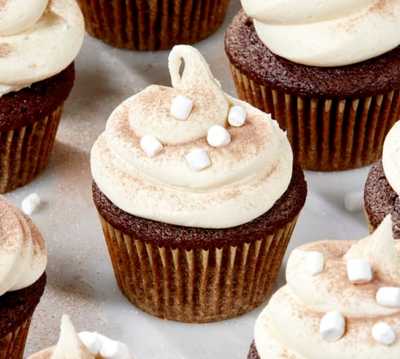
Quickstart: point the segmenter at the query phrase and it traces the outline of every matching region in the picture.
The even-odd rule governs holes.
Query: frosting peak
[[[91,153],[91,164],[93,177],[100,190],[119,208],[133,215],[162,222],[191,227],[214,228],[225,228],[237,226],[248,222],[267,212],[286,191],[291,180],[293,164],[293,155],[286,135],[269,116],[249,105],[227,96],[212,75],[207,63],[198,51],[191,46],[175,46],[168,59],[173,88],[153,85],[122,103],[110,116],[105,131],[96,142]],[[232,109],[239,106],[246,113],[240,126],[229,126],[228,118]],[[178,109],[172,107],[178,103]],[[179,71],[183,63],[184,69]]]
[[[385,176],[391,186],[396,193],[400,195],[400,120],[393,127],[387,136],[385,140],[382,160]]]
[[[291,0],[242,0],[242,4],[247,14],[253,18],[256,30],[260,38],[272,52],[287,59],[301,64],[313,66],[343,66],[365,61],[385,53],[400,45],[400,3],[396,0],[340,0],[332,1],[310,0],[301,1]]]
[[[400,305],[396,296],[400,288],[399,266],[400,244],[393,239],[391,216],[388,216],[374,234],[360,241],[324,241],[307,244],[293,251],[287,264],[287,284],[276,293],[257,321],[255,331],[255,343],[261,359],[319,359],[324,352],[323,359],[375,359],[381,357],[387,359],[394,359],[400,357],[400,343],[398,339],[400,331]],[[361,260],[370,264],[374,276],[364,283],[354,283],[350,281],[348,263],[352,260]],[[308,262],[311,258],[310,253],[322,253],[324,260],[324,269],[316,275],[311,275],[307,269]],[[332,328],[344,334],[336,337],[334,342],[330,342],[319,329],[321,324],[325,328]],[[343,333],[343,322],[337,322],[337,318],[345,320],[345,329]],[[329,313],[336,313],[334,317]]]
[[[7,202],[4,197],[0,196],[0,292],[0,296],[10,291],[14,291],[26,288],[33,284],[41,277],[45,270],[47,263],[47,252],[45,244],[39,231],[29,218],[24,215],[21,211]]]

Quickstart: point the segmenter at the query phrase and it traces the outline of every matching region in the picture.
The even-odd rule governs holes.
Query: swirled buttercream
[[[47,263],[47,252],[46,247],[41,235],[36,227],[29,218],[24,215],[21,211],[7,202],[4,198],[0,196],[0,296],[7,292],[19,290],[28,287],[33,284],[41,277],[45,270]]]
[[[84,36],[84,23],[82,14],[75,0],[2,0],[0,4],[0,95],[19,90],[32,84],[54,76],[69,66],[77,55],[82,45]]]
[[[254,19],[254,24],[258,35],[268,48],[276,54],[294,62],[306,65],[326,67],[333,66],[342,66],[361,62],[383,54],[400,45],[400,2],[396,0],[344,0],[332,1],[310,0],[301,1],[293,0],[241,0],[244,9],[248,15]]]
[[[256,322],[255,335],[255,344],[261,359],[320,359],[322,353],[323,359],[374,359],[378,358],[393,359],[400,357],[400,340],[389,346],[374,340],[373,331],[376,324],[383,322],[392,328],[398,337],[400,333],[400,308],[383,307],[377,303],[376,294],[381,287],[400,287],[400,244],[393,239],[391,217],[388,216],[374,234],[360,241],[325,241],[308,244],[293,251],[287,264],[287,284],[274,295],[266,308]],[[334,343],[324,341],[319,331],[320,323],[325,314],[333,311],[340,312],[346,320],[346,328],[344,336]],[[373,271],[373,279],[370,283],[356,285],[351,283],[347,277],[346,264],[350,259],[365,259],[371,264]],[[325,268],[318,276],[312,276],[306,271],[307,252],[316,251],[323,253],[325,260]]]
[[[132,359],[127,347],[125,344],[115,341],[96,333],[85,332],[78,334],[75,329],[69,317],[65,315],[62,318],[60,336],[56,346],[43,350],[30,356],[29,359]],[[88,344],[84,342],[88,340]]]
[[[229,97],[222,91],[218,82],[214,79],[206,62],[197,50],[189,46],[177,46],[171,52],[169,62],[173,88],[153,85],[122,103],[112,114],[107,123],[105,131],[94,144],[91,154],[91,167],[94,180],[102,192],[119,208],[133,215],[162,222],[191,227],[214,228],[234,227],[250,221],[267,212],[287,189],[292,176],[293,160],[292,152],[286,135],[269,116],[247,104]],[[184,121],[177,120],[169,113],[172,99],[181,94],[193,100],[194,106],[188,119]],[[214,125],[224,126],[230,132],[231,142],[225,146],[216,148],[207,144],[207,131]],[[146,135],[155,136],[164,146],[162,151],[150,159],[140,147],[140,138]],[[243,127],[228,127],[227,121],[229,110],[233,105],[243,106],[247,112],[247,121]],[[194,171],[187,161],[190,152],[195,162],[194,149],[202,149],[202,157],[208,155],[210,162],[209,166],[199,166],[200,171]],[[183,60],[185,65],[183,73],[178,72]]]
[[[382,159],[385,176],[391,186],[396,193],[400,196],[400,122],[397,122],[393,127],[387,136],[385,140]]]

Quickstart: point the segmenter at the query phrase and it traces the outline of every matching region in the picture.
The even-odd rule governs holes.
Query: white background
[[[245,359],[253,334],[254,322],[261,308],[240,318],[215,324],[201,325],[189,325],[164,321],[148,316],[128,303],[117,288],[96,213],[91,200],[91,178],[89,168],[89,152],[92,144],[104,128],[108,115],[120,102],[152,83],[170,85],[167,67],[167,52],[153,53],[140,53],[113,49],[96,40],[87,37],[82,51],[76,62],[77,78],[74,90],[65,106],[65,111],[51,162],[47,170],[30,185],[6,196],[18,206],[24,197],[36,191],[46,203],[33,217],[46,239],[49,249],[48,284],[46,293],[36,312],[28,341],[27,354],[54,344],[57,340],[60,316],[64,313],[70,314],[78,330],[95,330],[126,342],[130,347],[136,359],[177,359],[184,358],[201,359]],[[307,173],[309,196],[290,245],[290,249],[305,242],[323,239],[358,239],[367,233],[367,227],[362,213],[349,213],[345,211],[343,203],[344,194],[351,191],[362,191],[368,169],[361,170],[327,174],[317,173]],[[224,28],[215,35],[197,45],[209,62],[214,73],[228,93],[235,93],[223,47],[224,29],[239,8],[238,0],[233,0]],[[279,282],[284,283],[283,270]]]

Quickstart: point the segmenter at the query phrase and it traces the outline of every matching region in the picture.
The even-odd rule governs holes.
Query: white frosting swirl
[[[294,62],[306,65],[326,67],[333,66],[342,66],[361,62],[376,57],[389,51],[400,45],[400,2],[396,0],[338,0],[334,1],[308,0],[301,1],[293,0],[241,0],[244,9],[248,15],[254,19],[254,23],[258,36],[272,52]]]
[[[287,189],[292,175],[293,158],[291,149],[286,135],[270,117],[249,105],[230,98],[222,92],[219,85],[212,76],[207,64],[199,52],[190,46],[176,46],[170,54],[170,70],[174,88],[151,86],[122,103],[112,114],[103,133],[96,142],[91,153],[91,165],[93,177],[100,190],[118,207],[131,214],[145,218],[183,226],[210,228],[228,228],[247,223],[268,211]],[[208,145],[206,139],[208,128],[216,124],[227,126],[228,109],[231,104],[239,104],[245,107],[248,113],[246,125],[239,128],[228,128],[233,141],[227,146],[216,149]],[[177,95],[189,96],[194,102],[194,108],[187,122],[176,120],[169,113],[171,101]],[[195,148],[207,149],[212,165],[199,173],[194,171],[186,164],[185,155]],[[165,145],[163,151],[153,158],[148,158],[140,147],[140,137],[144,135],[154,135]],[[185,62],[185,70],[179,79],[178,70],[182,57]]]
[[[391,186],[396,193],[400,195],[400,120],[393,127],[387,136],[385,140],[382,159],[385,176]]]
[[[75,0],[3,0],[0,4],[0,95],[27,87],[34,83],[51,77],[61,72],[73,62],[82,45],[84,36],[84,23],[82,14]]]
[[[47,252],[45,244],[41,235],[35,225],[18,209],[7,202],[4,198],[0,196],[0,292],[0,296],[7,292],[14,291],[26,288],[32,285],[41,277],[45,270],[47,263]]]
[[[69,317],[64,315],[61,322],[61,330],[59,339],[57,345],[54,347],[48,348],[30,356],[29,359],[132,359],[127,347],[125,344],[115,341],[96,333],[85,332],[78,334],[75,329]],[[85,339],[90,341],[92,348],[84,343]]]
[[[393,359],[400,357],[400,341],[398,340],[391,346],[385,346],[372,339],[372,328],[376,323],[383,321],[391,326],[396,332],[400,334],[400,309],[378,306],[375,298],[377,290],[381,287],[392,286],[400,286],[400,244],[393,239],[391,218],[387,217],[374,234],[359,242],[349,241],[325,241],[308,244],[294,251],[290,257],[287,268],[287,278],[288,284],[276,293],[257,321],[255,331],[255,339],[256,347],[261,359],[320,359],[323,352],[323,359],[374,359],[378,358]],[[333,343],[326,342],[320,337],[319,326],[322,317],[329,311],[339,311],[347,318],[346,331],[343,338]],[[374,279],[370,284],[354,285],[347,279],[346,264],[347,259],[367,259],[374,269]],[[325,269],[319,276],[312,276],[307,273],[305,255],[309,251],[318,251],[323,253],[325,258]]]

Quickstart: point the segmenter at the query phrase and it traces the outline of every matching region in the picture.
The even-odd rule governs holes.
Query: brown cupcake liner
[[[24,354],[25,346],[28,334],[31,321],[31,318],[27,320],[13,331],[8,334],[2,338],[0,338],[0,359],[22,359]]]
[[[240,98],[268,113],[279,122],[281,127],[287,130],[289,139],[292,145],[295,157],[304,169],[322,171],[331,171],[358,168],[374,163],[381,157],[385,136],[393,125],[400,117],[400,91],[398,90],[370,97],[337,99],[323,98],[309,98],[293,95],[268,86],[263,85],[248,77],[232,64],[231,69],[238,94]]]
[[[27,126],[8,131],[0,132],[0,193],[5,193],[25,185],[30,182],[47,166],[52,149],[55,141],[56,135],[62,112],[62,105],[50,115]]]
[[[110,1],[100,0],[78,0],[85,18],[87,32],[93,36],[115,47],[146,51],[168,49],[177,44],[188,44],[197,42],[211,35],[222,25],[230,0],[138,0],[114,0]]]
[[[287,246],[296,223],[297,217],[274,234],[266,235],[264,240],[257,240],[235,246],[226,246],[206,250],[201,248],[190,250],[168,247],[161,247],[131,235],[124,234],[100,216],[105,237],[118,284],[123,294],[135,305],[144,311],[160,318],[184,322],[193,322],[198,323],[216,321],[238,316],[252,310],[264,302],[270,295],[279,272]]]

